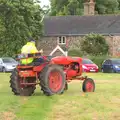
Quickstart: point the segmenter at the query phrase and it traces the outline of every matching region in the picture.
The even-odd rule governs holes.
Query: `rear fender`
[[[45,63],[38,66],[35,66],[33,69],[33,71],[37,72],[41,72],[46,65],[48,65],[48,63]]]

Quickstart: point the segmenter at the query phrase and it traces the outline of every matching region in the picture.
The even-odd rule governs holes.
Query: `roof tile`
[[[45,17],[44,20],[44,35],[47,36],[53,36],[70,35],[83,35],[91,33],[91,32],[96,33],[107,35],[110,34],[120,34],[120,15],[105,15],[101,16],[102,15],[98,16],[57,16]]]

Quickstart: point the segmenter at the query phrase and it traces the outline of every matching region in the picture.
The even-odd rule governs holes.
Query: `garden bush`
[[[102,64],[105,59],[109,58],[109,56],[88,56],[90,57],[86,57],[93,61],[97,66],[98,64],[99,70],[100,72],[101,70]]]
[[[81,50],[84,51],[90,55],[107,55],[109,50],[109,47],[104,37],[105,36],[103,36],[99,34],[95,34],[91,33],[93,34],[89,34],[82,38],[84,39],[81,41]]]
[[[68,51],[68,55],[71,56],[82,56],[83,55],[81,50],[77,49],[72,49]]]

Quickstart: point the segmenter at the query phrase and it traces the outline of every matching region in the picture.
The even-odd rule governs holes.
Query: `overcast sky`
[[[49,0],[40,0],[41,2],[41,6],[43,7],[45,5],[50,5],[50,4]]]

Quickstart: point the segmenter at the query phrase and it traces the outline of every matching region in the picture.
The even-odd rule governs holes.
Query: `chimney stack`
[[[85,0],[84,7],[84,15],[95,15],[95,4],[94,0]]]

